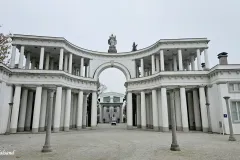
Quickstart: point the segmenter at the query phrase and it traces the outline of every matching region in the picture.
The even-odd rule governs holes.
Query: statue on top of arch
[[[117,53],[116,46],[117,43],[116,36],[113,35],[113,34],[109,37],[108,42],[109,46],[110,44],[108,51],[108,53]]]

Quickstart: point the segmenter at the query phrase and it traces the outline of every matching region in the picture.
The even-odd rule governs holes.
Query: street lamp
[[[52,152],[52,149],[50,144],[51,132],[52,116],[52,108],[53,104],[54,90],[51,90],[50,93],[50,105],[48,107],[47,126],[46,132],[45,143],[42,149],[42,152]]]
[[[227,113],[228,117],[228,121],[229,125],[230,135],[228,140],[231,141],[236,141],[236,140],[233,133],[232,118],[231,117],[229,105],[229,101],[230,97],[226,96],[222,98],[224,98],[225,99],[226,103]]]
[[[9,114],[8,118],[7,129],[5,133],[5,135],[10,135],[10,128],[11,118],[13,103],[12,102],[10,103],[9,104]]]
[[[175,95],[174,90],[170,93],[171,103],[171,117],[172,133],[172,143],[170,149],[172,151],[180,151],[180,148],[177,142],[176,129],[176,123],[175,114],[174,103]]]

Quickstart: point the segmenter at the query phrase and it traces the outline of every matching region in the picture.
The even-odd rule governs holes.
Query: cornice
[[[37,45],[42,46],[45,44],[45,46],[54,46],[58,47],[63,48],[67,51],[79,56],[90,58],[97,57],[101,57],[109,59],[116,58],[122,58],[127,57],[131,59],[136,59],[150,55],[155,54],[155,53],[160,51],[161,50],[175,48],[187,48],[180,45],[184,45],[189,44],[189,48],[193,47],[194,48],[207,48],[207,45],[209,41],[207,38],[196,38],[174,39],[163,39],[158,41],[152,45],[134,52],[109,53],[105,52],[100,52],[88,50],[77,46],[71,43],[64,38],[60,37],[50,37],[42,36],[24,35],[14,34],[12,38],[13,40],[13,45],[24,45],[27,40],[28,43],[25,44],[31,45],[30,44],[29,42],[33,42]],[[196,47],[201,44],[203,44],[204,45],[200,47]]]

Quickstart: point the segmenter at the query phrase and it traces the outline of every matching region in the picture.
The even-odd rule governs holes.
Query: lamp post
[[[54,90],[51,90],[50,93],[50,105],[48,107],[47,122],[47,127],[46,132],[45,143],[42,149],[42,152],[52,152],[52,149],[50,144],[51,132],[52,116],[52,108],[53,104]]]
[[[171,117],[172,133],[172,143],[170,149],[172,151],[180,151],[180,148],[177,142],[176,129],[176,124],[175,113],[174,104],[175,94],[173,90],[170,95],[171,101]]]
[[[229,125],[230,135],[228,140],[231,141],[236,141],[236,140],[233,133],[232,120],[230,112],[229,103],[229,101],[230,97],[226,96],[222,98],[224,98],[225,99],[226,103],[227,113],[228,117],[228,121]]]
[[[11,119],[12,109],[13,103],[11,103],[13,102],[9,103],[9,113],[7,127],[7,131],[6,129],[5,135],[10,135],[10,127]]]

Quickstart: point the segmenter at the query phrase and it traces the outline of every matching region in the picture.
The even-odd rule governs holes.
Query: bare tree
[[[9,62],[9,60],[7,60],[8,56],[10,52],[11,42],[11,34],[4,35],[3,33],[0,33],[0,63],[8,64]]]
[[[107,88],[106,85],[105,85],[101,83],[99,83],[98,91],[98,95],[102,94]]]

